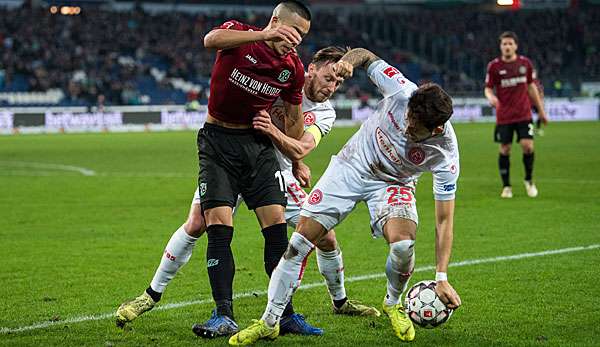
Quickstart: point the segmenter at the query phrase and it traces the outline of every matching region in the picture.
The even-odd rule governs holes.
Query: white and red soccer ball
[[[448,320],[454,311],[447,307],[439,298],[435,291],[436,282],[431,280],[426,280],[417,283],[410,288],[407,293],[405,299],[404,306],[409,317],[416,325],[426,328],[433,328],[442,324]]]

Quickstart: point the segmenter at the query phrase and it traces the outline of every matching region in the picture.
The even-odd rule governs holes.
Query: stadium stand
[[[212,10],[194,13],[145,11],[138,7],[131,11],[119,11],[112,9],[84,8],[78,16],[52,15],[47,7],[23,9],[0,8],[0,106],[16,104],[38,105],[91,106],[100,102],[107,105],[166,104],[183,104],[192,97],[205,101],[214,52],[203,49],[201,40],[204,34],[227,19],[234,18],[260,27],[268,22],[269,12],[246,9],[235,13]],[[578,94],[580,83],[584,80],[600,80],[600,32],[593,23],[600,23],[600,7],[595,7],[509,12],[486,11],[461,6],[441,11],[425,7],[393,7],[385,11],[378,7],[366,7],[335,9],[319,8],[314,18],[311,32],[298,51],[306,63],[317,49],[330,44],[368,47],[402,69],[409,78],[418,81],[436,81],[455,95],[481,96],[486,63],[498,53],[497,37],[500,32],[511,29],[520,35],[520,52],[532,58],[539,71],[547,96],[573,96]],[[344,87],[346,97],[358,97],[371,89],[363,74]],[[24,97],[23,92],[33,92]]]

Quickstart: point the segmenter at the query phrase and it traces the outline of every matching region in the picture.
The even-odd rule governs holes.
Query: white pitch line
[[[16,167],[23,168],[43,169],[54,170],[70,171],[77,172],[85,176],[93,176],[97,173],[93,170],[81,167],[69,165],[56,164],[46,163],[33,162],[19,161],[0,161],[0,166]]]
[[[538,252],[524,253],[506,256],[501,256],[486,258],[467,260],[449,264],[449,267],[461,267],[481,264],[502,262],[506,261],[560,254],[585,251],[600,248],[600,244],[592,244],[592,245],[549,250]],[[89,321],[94,321],[107,319],[116,317],[114,312],[101,314],[73,317],[58,321],[46,321],[40,322],[27,326],[12,328],[6,327],[0,328],[0,334],[5,334],[16,333],[33,330],[43,329],[57,325],[62,325],[79,323]],[[202,300],[197,300],[178,302],[158,306],[153,310],[167,310],[196,305],[212,303],[213,299],[204,299]],[[384,273],[356,276],[352,276],[345,279],[345,282],[355,282],[386,277]],[[266,295],[267,290],[256,290],[233,295],[235,299]],[[314,282],[301,285],[299,289],[304,290],[325,286],[325,282]],[[431,265],[415,268],[414,272],[421,272],[435,270],[435,266]]]

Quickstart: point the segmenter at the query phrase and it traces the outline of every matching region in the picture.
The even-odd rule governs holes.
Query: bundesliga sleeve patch
[[[390,66],[388,67],[382,71],[388,78],[392,78],[396,75],[400,73],[399,70],[392,66]]]

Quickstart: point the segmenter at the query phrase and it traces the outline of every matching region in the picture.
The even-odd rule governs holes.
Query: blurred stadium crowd
[[[47,8],[22,8],[18,9],[0,9],[0,92],[63,90],[62,105],[131,104],[163,104],[184,103],[191,99],[205,100],[214,53],[202,47],[202,36],[213,27],[231,18],[262,27],[269,21],[269,13],[248,11],[230,12],[217,11],[195,14],[168,12],[149,14],[138,8],[134,11],[84,10],[77,16],[52,15]],[[482,96],[486,62],[498,55],[498,34],[505,30],[514,30],[520,37],[519,52],[530,57],[537,68],[547,95],[576,96],[581,80],[600,80],[600,7],[593,6],[587,9],[561,9],[537,11],[487,12],[460,6],[447,9],[408,8],[386,11],[377,10],[345,11],[321,10],[315,13],[310,34],[306,37],[299,50],[304,62],[308,62],[313,53],[320,48],[331,44],[367,47],[403,70],[414,81],[434,81],[441,84],[454,95]],[[348,97],[359,97],[372,91],[363,75],[345,84],[342,94]]]

